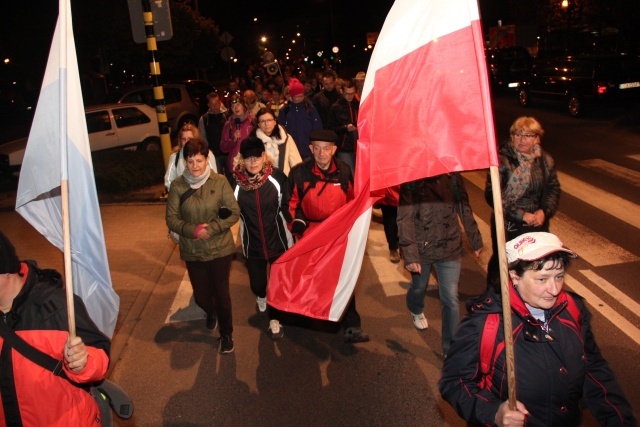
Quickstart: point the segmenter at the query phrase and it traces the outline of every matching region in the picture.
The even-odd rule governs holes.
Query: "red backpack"
[[[504,349],[505,342],[503,341],[495,345],[496,338],[500,324],[500,320],[499,313],[492,313],[487,315],[482,334],[480,345],[480,353],[479,364],[482,375],[482,378],[479,383],[480,388],[487,389],[491,388],[495,361]],[[567,306],[566,308],[570,315],[572,321],[560,319],[562,321],[569,322],[575,326],[579,331],[581,330],[580,315],[580,311],[572,295],[567,293]],[[517,332],[518,327],[512,332]]]

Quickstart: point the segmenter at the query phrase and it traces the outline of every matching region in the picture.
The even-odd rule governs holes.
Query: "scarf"
[[[195,177],[189,172],[188,168],[185,167],[183,174],[185,181],[189,184],[192,189],[197,189],[204,185],[210,175],[211,170],[207,161],[205,172],[199,176]]]
[[[254,175],[250,175],[247,171],[243,163],[236,164],[233,175],[240,188],[245,191],[252,191],[260,188],[266,181],[272,172],[273,164],[268,160],[266,160],[263,165],[262,169]]]
[[[272,158],[275,165],[279,165],[279,153],[280,151],[278,146],[286,142],[287,134],[283,127],[278,124],[278,128],[280,129],[280,134],[285,135],[285,139],[277,138],[273,136],[269,136],[265,134],[259,127],[256,131],[256,136],[264,142],[265,148],[266,153]]]
[[[535,144],[531,154],[523,154],[514,148],[515,153],[519,164],[509,178],[502,195],[504,205],[511,205],[516,203],[527,190],[531,183],[531,168],[534,161],[543,154],[540,145],[541,144]]]

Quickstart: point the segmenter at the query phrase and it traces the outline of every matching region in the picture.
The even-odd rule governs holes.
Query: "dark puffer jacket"
[[[555,306],[546,313],[547,327],[544,331],[539,322],[532,316],[516,291],[510,286],[517,400],[523,403],[530,414],[526,423],[527,427],[548,426],[579,426],[581,413],[580,400],[584,402],[596,419],[604,426],[636,425],[632,410],[607,362],[602,356],[593,336],[590,325],[591,315],[578,295],[562,291]],[[487,314],[500,313],[500,324],[495,344],[502,343],[504,339],[501,297],[490,290],[483,296],[471,301],[467,307],[469,312],[458,328],[444,364],[439,389],[443,398],[448,401],[460,416],[468,422],[480,425],[493,425],[499,405],[508,399],[508,390],[504,349],[494,364],[493,382],[490,389],[479,387],[482,376],[479,366],[480,345]],[[567,308],[567,298],[573,298],[580,312],[579,327]]]
[[[243,252],[246,258],[258,258],[268,260],[275,259],[284,253],[293,243],[292,236],[287,228],[285,219],[280,210],[282,199],[282,194],[286,185],[286,176],[281,170],[274,168],[268,178],[259,188],[252,190],[243,190],[240,186],[236,186],[234,193],[240,207],[241,227],[241,236]]]

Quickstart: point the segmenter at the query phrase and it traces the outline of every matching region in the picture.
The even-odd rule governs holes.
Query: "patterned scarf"
[[[534,161],[543,154],[540,145],[541,144],[534,144],[531,154],[523,154],[514,148],[519,165],[512,173],[502,193],[503,203],[506,205],[513,205],[527,190],[531,183],[531,168]]]
[[[235,180],[242,190],[247,191],[255,190],[261,187],[272,173],[273,164],[268,160],[266,160],[263,165],[262,169],[256,175],[251,175],[247,172],[246,168],[242,162],[237,164],[233,172]]]

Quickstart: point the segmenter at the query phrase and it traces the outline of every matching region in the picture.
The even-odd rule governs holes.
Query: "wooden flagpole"
[[[493,202],[499,265],[503,314],[503,321],[505,345],[509,408],[516,411],[516,385],[514,355],[512,327],[512,322],[507,260],[506,253],[506,240],[505,236],[503,207],[501,194],[499,170],[497,166],[490,166],[490,173],[493,197]]]
[[[76,336],[73,284],[70,231],[69,207],[67,146],[68,142],[67,121],[68,117],[67,82],[67,35],[69,23],[67,19],[70,12],[70,5],[69,0],[59,0],[59,26],[58,31],[59,41],[59,83],[60,121],[61,173],[61,206],[63,226],[63,247],[65,271],[65,284],[69,333],[69,340]]]

